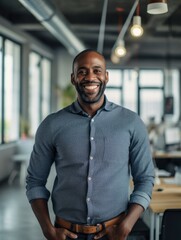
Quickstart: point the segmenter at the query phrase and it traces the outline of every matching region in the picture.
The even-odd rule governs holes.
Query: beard
[[[76,83],[75,86],[76,89],[82,101],[85,103],[91,104],[99,102],[99,101],[103,95],[106,87],[106,84],[105,83],[100,81],[98,82],[88,80],[84,80],[80,83]],[[99,90],[97,94],[93,97],[93,94],[88,94],[85,90],[84,86],[87,84],[95,84],[95,83],[99,85]]]

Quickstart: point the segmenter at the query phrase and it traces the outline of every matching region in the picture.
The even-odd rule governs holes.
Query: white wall
[[[55,73],[55,77],[52,78],[52,85],[53,83],[52,90],[52,94],[53,94],[52,98],[54,102],[53,107],[53,111],[56,111],[62,108],[62,91],[67,85],[71,84],[71,80],[72,66],[73,57],[64,49],[60,48],[62,49],[56,50],[54,62],[54,71],[53,76]]]
[[[59,49],[56,53],[57,74],[58,76],[57,83],[58,83],[60,87],[66,87],[71,81],[72,65],[73,57],[70,55],[69,55],[67,51],[63,49]]]

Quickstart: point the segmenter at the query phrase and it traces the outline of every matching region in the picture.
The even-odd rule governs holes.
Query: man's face
[[[76,89],[78,93],[78,97],[82,102],[90,104],[99,102],[104,93],[105,88],[108,81],[108,74],[106,71],[105,61],[102,56],[98,54],[95,52],[87,52],[80,56],[77,60],[74,65],[74,72],[71,77],[72,77],[72,82]]]

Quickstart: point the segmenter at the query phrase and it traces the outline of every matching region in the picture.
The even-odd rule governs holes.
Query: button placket
[[[92,187],[93,181],[92,181],[94,166],[94,160],[93,162],[95,155],[95,128],[94,123],[95,125],[95,121],[92,117],[92,119],[90,119],[90,139],[89,137],[90,145],[90,150],[89,161],[89,165],[87,181],[87,187],[88,185],[87,194],[87,199],[86,197],[87,205],[88,215],[87,220],[87,224],[88,222],[88,225],[91,220],[93,212],[93,208],[91,200],[92,192]]]

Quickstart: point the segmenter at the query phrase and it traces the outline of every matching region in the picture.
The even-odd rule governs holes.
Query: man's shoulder
[[[52,120],[56,121],[57,119],[60,120],[60,119],[67,116],[70,112],[68,107],[64,107],[66,108],[63,108],[57,111],[52,113],[47,116],[47,120],[49,120],[54,121]]]
[[[123,115],[132,117],[136,118],[139,117],[137,113],[132,110],[117,104],[112,102],[108,102],[110,103],[113,110],[118,111],[123,117]]]
[[[53,112],[48,115],[43,119],[42,124],[49,125],[49,124],[53,124],[57,121],[61,121],[61,120],[65,115],[66,117],[66,113],[69,112],[65,109],[67,108],[62,108],[64,109],[61,109],[55,112]]]
[[[121,122],[126,124],[127,125],[133,126],[131,128],[138,126],[144,125],[143,121],[138,114],[139,113],[137,113],[132,110],[117,104],[114,104],[113,102],[113,111],[116,111],[116,116],[118,121],[120,120]],[[112,115],[115,116],[115,114]]]

